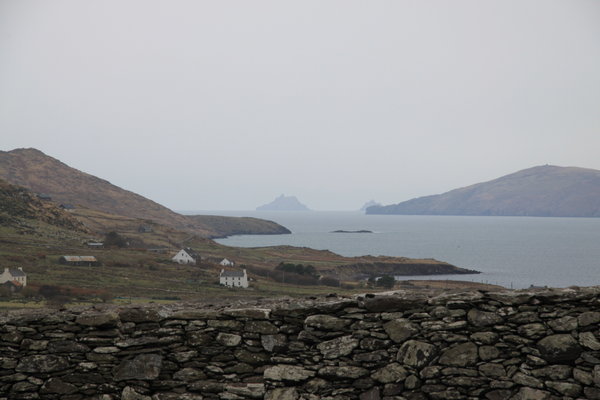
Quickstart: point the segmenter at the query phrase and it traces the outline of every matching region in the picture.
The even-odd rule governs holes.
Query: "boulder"
[[[433,359],[436,354],[436,350],[435,346],[427,343],[414,340],[409,340],[402,345],[397,354],[397,361],[412,367],[421,368],[428,364]]]
[[[540,356],[549,363],[571,362],[578,358],[582,351],[582,349],[577,341],[569,334],[555,334],[542,339],[536,344],[540,352]]]
[[[120,365],[114,371],[114,381],[133,380],[151,380],[155,379],[159,376],[162,366],[162,356],[155,354],[141,354],[132,359],[122,361]]]
[[[462,367],[473,365],[478,361],[478,346],[471,342],[466,342],[450,348],[442,352],[438,362],[443,365]]]

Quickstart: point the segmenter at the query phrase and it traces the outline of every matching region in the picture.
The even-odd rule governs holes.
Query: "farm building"
[[[0,274],[0,284],[5,284],[7,283],[16,287],[25,287],[27,283],[27,275],[23,271],[21,267],[16,269],[4,268],[3,274]]]
[[[59,257],[59,264],[77,266],[98,266],[99,264],[98,260],[93,256],[74,256],[67,255]]]
[[[172,259],[173,261],[178,263],[181,264],[197,264],[195,263],[201,259],[193,249],[189,248],[184,248],[179,251]]]
[[[237,270],[221,270],[219,278],[219,283],[222,285],[232,287],[237,287],[248,288],[249,284],[248,283],[248,277],[245,269],[241,271]]]

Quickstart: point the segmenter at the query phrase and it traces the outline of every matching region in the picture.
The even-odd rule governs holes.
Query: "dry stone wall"
[[[600,288],[573,288],[537,291],[467,292],[426,297],[418,292],[282,303],[275,307],[214,309],[189,307],[110,308],[55,312],[10,313],[0,316],[0,399],[189,400],[209,399],[330,400],[513,399],[600,399]]]

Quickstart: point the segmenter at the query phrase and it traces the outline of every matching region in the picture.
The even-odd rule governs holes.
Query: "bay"
[[[398,277],[398,279],[443,279],[464,280],[496,284],[509,288],[527,288],[531,285],[557,287],[600,285],[600,218],[483,217],[441,216],[368,215],[357,212],[305,212],[199,211],[194,213],[237,216],[249,216],[273,220],[293,231],[292,235],[243,235],[216,240],[222,244],[230,246],[251,247],[279,245],[303,246],[318,249],[327,249],[345,256],[375,255],[400,256],[415,258],[434,258],[457,266],[482,271],[476,275],[449,275]],[[374,233],[330,233],[335,230],[368,230]]]

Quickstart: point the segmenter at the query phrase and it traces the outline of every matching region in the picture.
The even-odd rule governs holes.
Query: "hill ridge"
[[[565,167],[550,165],[541,165],[521,170],[492,180],[455,189],[441,194],[419,197],[393,205],[368,207],[366,214],[443,215],[503,216],[596,217],[600,217],[600,171],[581,167]]]

